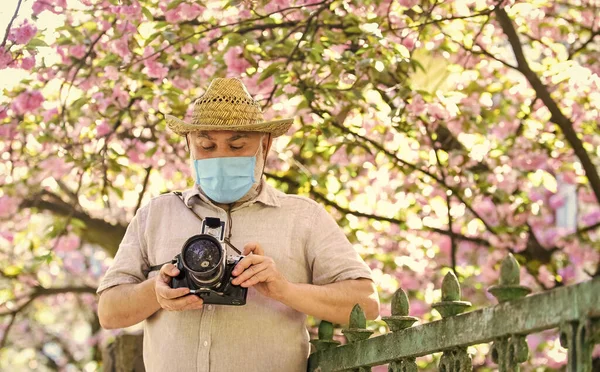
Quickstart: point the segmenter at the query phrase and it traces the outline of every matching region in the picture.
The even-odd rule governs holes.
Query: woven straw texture
[[[191,124],[170,115],[166,115],[167,126],[177,134],[184,135],[193,131],[227,130],[234,131],[253,131],[270,133],[274,137],[285,134],[293,123],[293,118],[265,122],[259,103],[253,99],[242,82],[236,78],[218,78],[213,80],[204,94],[195,101],[193,111]]]

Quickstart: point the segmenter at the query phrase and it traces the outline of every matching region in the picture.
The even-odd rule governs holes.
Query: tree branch
[[[514,53],[517,63],[517,70],[521,72],[526,78],[538,96],[546,106],[551,114],[550,120],[558,126],[573,149],[580,161],[598,202],[600,203],[600,177],[596,168],[589,155],[583,146],[582,142],[573,128],[573,124],[562,112],[551,96],[550,92],[537,75],[530,67],[524,54],[520,40],[512,21],[504,9],[498,6],[494,11],[501,27],[508,38]]]
[[[9,34],[11,28],[13,23],[18,15],[21,6],[22,0],[18,0],[17,6],[13,15],[7,26],[3,40],[1,44],[0,43],[0,48],[4,48],[6,44]]]
[[[568,59],[570,60],[571,59],[577,54],[583,50],[592,42],[595,37],[600,35],[600,29],[596,30],[597,31],[592,32],[589,38],[589,39],[584,42],[577,48],[573,50],[569,51]]]
[[[62,216],[71,216],[83,222],[86,226],[82,231],[81,237],[92,243],[97,244],[110,254],[114,256],[122,239],[126,230],[126,226],[110,224],[102,219],[94,218],[84,212],[78,211],[71,205],[63,201],[59,196],[47,191],[43,191],[38,194],[31,197],[25,200],[21,203],[20,208],[35,208],[42,211],[47,211]]]
[[[345,215],[354,215],[354,216],[392,223],[398,225],[404,225],[405,221],[395,218],[366,213],[352,210],[348,208],[341,206],[313,188],[310,188],[310,195],[316,200],[335,209]],[[466,236],[455,232],[433,227],[424,226],[424,231],[433,232],[459,240],[471,242],[480,245],[488,247],[492,245],[486,240],[481,238]],[[300,186],[298,182],[287,176],[280,176],[273,173],[265,172],[266,177],[288,184],[296,188]]]
[[[141,206],[141,205],[149,180],[152,168],[152,166],[150,166],[146,168],[146,175],[144,179],[141,192],[139,193],[138,200],[135,210],[136,213]]]

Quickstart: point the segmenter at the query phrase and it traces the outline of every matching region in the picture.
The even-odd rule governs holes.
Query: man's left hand
[[[278,270],[273,259],[264,255],[264,251],[258,243],[247,243],[244,248],[244,253],[245,257],[238,263],[232,273],[236,277],[232,282],[232,284],[241,286],[246,288],[254,286],[262,295],[276,299],[282,299],[290,284],[282,274]]]

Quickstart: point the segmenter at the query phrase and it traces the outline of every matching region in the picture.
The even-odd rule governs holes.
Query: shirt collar
[[[243,206],[249,206],[256,202],[259,202],[267,206],[274,207],[281,207],[277,193],[279,192],[262,179],[262,185],[260,193],[254,198],[244,203]],[[190,208],[192,207],[196,197],[204,202],[214,206],[214,203],[203,194],[202,194],[197,186],[191,188],[186,190],[182,193],[186,205]],[[235,206],[236,209],[242,206]]]

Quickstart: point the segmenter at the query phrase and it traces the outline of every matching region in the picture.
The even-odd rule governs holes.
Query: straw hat
[[[177,134],[184,135],[193,131],[227,130],[236,131],[253,131],[270,133],[274,137],[285,134],[293,122],[293,118],[269,121],[265,121],[259,103],[253,99],[242,82],[236,78],[216,78],[211,83],[205,93],[195,101],[191,123],[187,123],[171,115],[166,115],[166,121],[169,128]]]

